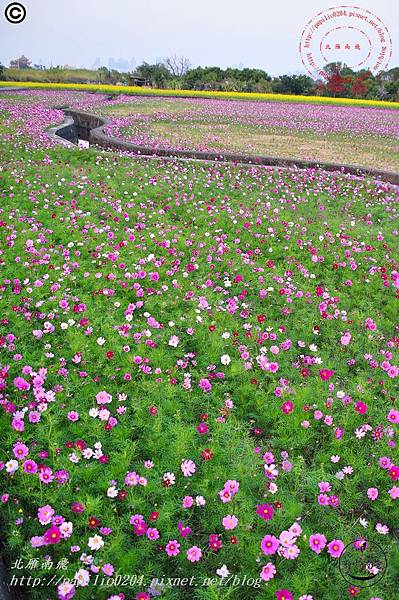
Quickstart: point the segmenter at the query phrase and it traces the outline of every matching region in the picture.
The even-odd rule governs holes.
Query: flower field
[[[399,113],[393,110],[360,107],[338,106],[326,106],[302,103],[237,101],[202,99],[153,99],[123,95],[97,108],[99,112],[111,119],[111,124],[105,129],[106,133],[129,141],[137,145],[155,148],[220,152],[317,160],[399,171]]]
[[[0,480],[2,552],[14,590],[33,600],[192,600],[332,600],[354,597],[364,600],[396,600],[399,568],[398,527],[399,476],[398,429],[399,324],[398,188],[385,183],[333,173],[131,157],[101,151],[63,148],[47,135],[47,128],[63,121],[62,105],[118,116],[124,101],[73,91],[37,91],[0,94],[0,401],[1,405]],[[375,135],[388,144],[398,126],[392,111],[367,112],[365,122],[353,108],[347,122],[351,136]],[[292,128],[312,127],[340,135],[343,115],[313,106],[301,113],[293,106]],[[279,108],[259,117],[284,128],[285,113]],[[244,109],[239,102],[228,116],[241,124]],[[187,114],[176,105],[167,118]],[[214,103],[214,119],[221,119],[221,107]],[[195,110],[204,111],[202,101],[194,100]],[[246,123],[256,109],[247,107]]]

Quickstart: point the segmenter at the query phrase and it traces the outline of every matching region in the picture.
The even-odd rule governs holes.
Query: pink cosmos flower
[[[310,547],[315,553],[320,554],[321,551],[325,548],[327,541],[324,535],[322,534],[314,534],[310,536],[309,541],[309,545]]]
[[[192,497],[190,496],[185,496],[182,503],[184,508],[190,508],[193,504],[194,501]]]
[[[25,472],[29,474],[32,473],[32,474],[37,472],[38,468],[38,466],[36,462],[32,460],[28,459],[23,464],[23,468]]]
[[[55,513],[54,509],[49,505],[45,505],[45,506],[39,508],[37,514],[38,519],[41,524],[45,525],[50,523],[52,518]]]
[[[262,539],[261,544],[261,549],[265,555],[269,555],[274,554],[277,550],[280,544],[279,540],[274,536],[268,534]]]
[[[65,581],[60,584],[59,584],[57,588],[57,592],[59,600],[72,600],[75,594],[75,588],[73,584],[67,581]]]
[[[96,399],[97,403],[101,405],[102,404],[106,404],[111,402],[112,400],[112,396],[108,393],[106,391],[102,391],[98,393],[97,392]]]
[[[268,563],[262,567],[262,569],[260,573],[260,578],[266,581],[273,579],[276,573],[276,569],[273,563],[270,562]]]
[[[190,477],[194,474],[196,470],[196,466],[194,462],[191,460],[184,460],[181,464],[181,470],[184,476],[186,477]]]
[[[399,487],[395,486],[393,486],[388,492],[392,499],[396,499],[399,498]]]
[[[230,530],[234,529],[237,525],[238,524],[238,520],[236,516],[232,515],[228,515],[223,518],[222,523],[224,527],[226,530]]]
[[[68,420],[72,422],[75,422],[79,420],[79,413],[75,411],[69,411],[67,415]]]
[[[108,563],[106,563],[102,566],[101,570],[105,573],[104,574],[108,576],[112,576],[115,570],[112,564]]]
[[[52,471],[50,467],[45,467],[39,471],[39,478],[43,483],[47,484],[51,483],[54,479],[54,476]]]
[[[339,558],[341,554],[345,547],[344,543],[340,540],[338,539],[334,539],[327,545],[328,553],[334,558]]]
[[[190,562],[197,562],[201,559],[202,553],[201,549],[196,546],[194,546],[188,549],[186,554],[187,558]]]
[[[13,450],[14,455],[16,459],[21,459],[25,458],[28,454],[29,452],[29,448],[24,444],[20,442],[19,442],[14,445]]]
[[[379,493],[377,488],[368,488],[367,493],[368,498],[374,501],[378,498]]]
[[[398,424],[399,422],[399,411],[397,410],[392,409],[389,413],[387,417],[390,422],[396,424]]]
[[[168,556],[177,556],[180,552],[180,544],[176,541],[178,540],[172,540],[167,543],[165,550]]]
[[[148,528],[146,534],[147,538],[151,540],[155,540],[159,539],[159,533],[157,529],[155,528]]]

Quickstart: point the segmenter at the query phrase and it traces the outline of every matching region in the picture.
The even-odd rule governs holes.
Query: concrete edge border
[[[74,120],[71,116],[67,116],[62,123],[56,126],[49,128],[46,132],[52,139],[68,147],[75,147],[75,144],[66,137],[63,136],[67,134],[67,131],[73,129],[74,125]]]
[[[263,166],[304,169],[315,169],[362,177],[369,177],[395,185],[399,185],[399,173],[392,172],[352,165],[347,165],[309,160],[227,153],[203,152],[199,151],[156,149],[149,147],[140,146],[113,136],[108,136],[103,129],[112,122],[107,119],[93,113],[69,109],[63,109],[67,118],[63,125],[56,128],[55,134],[58,138],[62,128],[71,125],[70,117],[78,129],[86,130],[89,142],[106,150],[114,150],[127,152],[145,157],[158,157],[192,159],[210,162],[229,163],[254,166]]]

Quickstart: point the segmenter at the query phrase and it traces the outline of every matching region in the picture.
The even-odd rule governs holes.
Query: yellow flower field
[[[330,105],[347,105],[395,109],[399,109],[399,102],[358,99],[293,95],[266,93],[230,92],[201,91],[193,90],[144,88],[137,86],[123,86],[99,84],[46,83],[32,82],[16,82],[0,81],[0,88],[5,87],[47,89],[59,89],[83,91],[90,92],[119,93],[150,96],[190,97],[264,101],[281,102],[306,103],[310,103]]]

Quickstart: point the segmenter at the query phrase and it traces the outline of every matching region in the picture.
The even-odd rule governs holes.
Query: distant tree
[[[187,73],[190,68],[190,61],[186,58],[182,56],[179,56],[175,55],[168,57],[164,59],[163,64],[173,77],[181,78]]]
[[[26,69],[31,68],[31,62],[25,55],[21,55],[18,59],[12,60],[10,62],[10,68],[19,69]]]
[[[334,96],[339,95],[343,95],[346,90],[345,85],[346,80],[341,74],[337,67],[336,71],[329,75],[327,82],[327,88],[330,93]]]
[[[151,64],[145,62],[136,69],[136,74],[141,77],[145,80],[150,82],[151,85],[156,87],[161,88],[165,87],[166,83],[170,79],[171,75],[163,63]]]
[[[309,76],[303,75],[284,75],[273,80],[272,87],[273,92],[285,94],[306,95],[312,95],[315,91],[315,83]]]
[[[4,79],[3,78],[5,68],[3,64],[0,63],[0,80]]]

